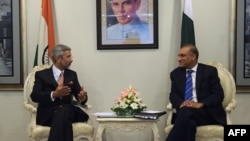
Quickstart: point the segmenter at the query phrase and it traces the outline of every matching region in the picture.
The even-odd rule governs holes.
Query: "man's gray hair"
[[[56,44],[52,50],[52,59],[54,63],[58,57],[62,57],[65,51],[71,51],[71,48],[68,46],[61,44],[57,44],[57,46]]]

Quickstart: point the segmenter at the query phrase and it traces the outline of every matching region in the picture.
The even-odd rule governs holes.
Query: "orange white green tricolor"
[[[42,0],[41,13],[40,27],[39,30],[38,43],[36,48],[36,52],[34,62],[34,66],[47,63],[49,62],[43,62],[44,60],[44,58],[43,58],[48,52],[47,56],[50,56],[47,59],[51,58],[52,54],[51,55],[53,46],[54,48],[55,42],[54,27],[53,22],[52,5],[51,0]]]

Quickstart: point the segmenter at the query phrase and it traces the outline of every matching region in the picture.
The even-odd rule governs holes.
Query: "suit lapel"
[[[52,82],[55,87],[59,86],[58,85],[57,81],[55,80],[52,68],[51,66],[50,71],[48,71],[48,75],[47,73],[49,81],[51,81],[51,84]]]
[[[198,64],[196,75],[196,93],[199,93],[199,87],[201,80],[202,73],[202,69],[201,65]]]
[[[69,86],[70,78],[71,80],[69,72],[66,68],[64,71],[64,84],[65,86]]]

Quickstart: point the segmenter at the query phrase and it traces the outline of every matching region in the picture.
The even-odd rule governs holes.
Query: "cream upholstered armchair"
[[[232,122],[230,118],[230,114],[235,107],[236,107],[236,103],[235,98],[236,90],[235,81],[231,74],[222,64],[215,62],[209,62],[208,65],[211,65],[217,68],[219,77],[225,94],[223,102],[223,106],[226,112],[227,116],[227,124],[232,124]],[[219,125],[208,125],[204,126],[201,126],[197,127],[196,140],[197,141],[224,141],[224,127]],[[173,112],[172,109],[172,105],[170,102],[167,106],[168,115],[167,118],[167,126],[165,129],[166,134],[168,135],[171,130],[173,126],[171,123],[172,116]]]
[[[28,126],[28,134],[29,138],[33,141],[47,141],[48,135],[49,135],[50,127],[37,125],[36,123],[36,119],[37,103],[35,103],[31,100],[30,95],[32,91],[34,83],[35,77],[35,72],[39,70],[40,70],[51,67],[48,65],[41,65],[33,68],[31,72],[28,75],[25,81],[24,88],[24,106],[27,111],[29,111],[29,112],[31,116],[31,120]],[[87,121],[89,122],[83,123],[81,122],[77,123],[73,123],[73,132],[74,140],[81,140],[86,139],[89,141],[93,141],[93,138],[94,128],[91,122],[91,120]],[[91,106],[87,104],[86,109],[85,107],[86,110],[91,107]]]

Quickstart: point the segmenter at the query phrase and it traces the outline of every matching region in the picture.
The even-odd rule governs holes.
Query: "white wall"
[[[61,43],[69,45],[72,49],[73,57],[74,61],[71,68],[77,71],[80,82],[83,84],[89,95],[89,101],[93,107],[91,112],[109,111],[113,104],[113,100],[120,95],[120,91],[126,88],[130,84],[137,88],[149,109],[160,110],[164,110],[167,103],[170,84],[169,77],[169,72],[177,66],[177,54],[180,42],[180,33],[182,1],[172,0],[159,0],[159,49],[135,50],[96,50],[96,0],[54,0],[55,19],[55,23],[57,38],[57,43]],[[230,32],[229,28],[230,14],[230,0],[193,0],[193,9],[196,38],[196,42],[200,52],[200,62],[217,61],[222,63],[228,68],[233,64],[230,61]],[[26,131],[29,118],[28,112],[24,110],[22,103],[23,102],[22,91],[0,91],[0,141],[28,141]],[[27,46],[23,47],[27,49],[27,70],[30,71],[33,65],[35,47],[37,43],[40,12],[40,0],[26,0],[27,36]],[[237,94],[238,107],[232,114],[234,123],[250,124],[250,115],[245,107],[249,107],[248,102],[250,98],[248,94]],[[163,129],[165,125],[165,118],[161,117],[158,125],[161,135],[161,140],[163,141],[165,137]],[[117,138],[109,132],[108,132],[108,138]],[[144,134],[140,132],[140,136],[148,137],[148,134]],[[94,125],[97,126],[94,118],[92,115]],[[241,117],[242,113],[245,117]]]

